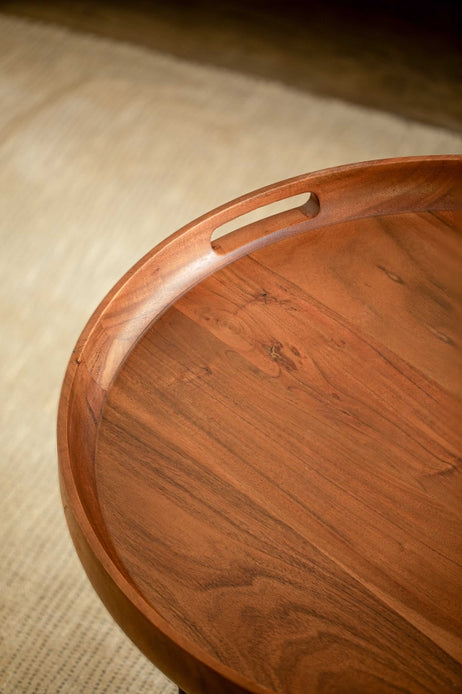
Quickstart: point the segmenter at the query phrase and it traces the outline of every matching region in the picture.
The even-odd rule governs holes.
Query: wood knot
[[[288,371],[298,370],[293,360],[286,355],[282,353],[283,346],[280,342],[275,340],[269,345],[268,349],[270,357],[272,360],[276,361],[284,368]]]

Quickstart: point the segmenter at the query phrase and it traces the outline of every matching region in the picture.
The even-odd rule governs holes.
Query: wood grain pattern
[[[461,157],[371,163],[302,177],[241,200],[189,226],[138,263],[105,300],[81,336],[63,387],[59,433],[61,486],[72,535],[89,576],[115,618],[148,656],[190,694],[205,692],[453,692],[462,689],[462,487],[460,422],[462,413]],[[303,191],[313,191],[320,206],[279,215],[240,230],[210,246],[211,231],[219,224],[259,203]]]

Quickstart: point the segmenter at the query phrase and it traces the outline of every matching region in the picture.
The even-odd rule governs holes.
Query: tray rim
[[[111,551],[111,543],[102,520],[98,518],[98,500],[90,478],[100,419],[108,392],[129,353],[151,324],[184,293],[211,274],[257,249],[293,235],[355,219],[407,212],[446,210],[462,210],[462,155],[439,155],[427,157],[411,157],[369,161],[326,169],[296,177],[259,189],[223,205],[200,217],[165,239],[139,260],[108,293],[91,316],[76,343],[65,374],[58,410],[58,449],[60,488],[67,522],[77,552],[92,584],[109,611],[125,632],[154,663],[181,686],[191,691],[245,692],[259,694],[271,691],[229,667],[174,629],[136,589]],[[253,209],[301,192],[313,192],[321,202],[320,214],[300,220],[287,212],[276,215],[279,226],[276,231],[246,242],[227,254],[219,253],[211,246],[210,237],[216,227]],[[82,465],[87,465],[87,473],[80,478]],[[252,227],[263,228],[265,220]],[[356,193],[360,186],[362,195]]]

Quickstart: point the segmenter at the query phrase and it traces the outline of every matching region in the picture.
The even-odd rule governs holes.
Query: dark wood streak
[[[462,691],[462,379],[462,287],[458,268],[462,245],[455,214],[462,207],[460,157],[399,163],[367,165],[306,177],[243,200],[185,229],[143,260],[103,302],[78,343],[64,386],[61,408],[60,459],[63,497],[73,537],[87,572],[111,612],[139,647],[189,693],[428,692]],[[320,200],[320,213],[302,223],[300,211],[272,218],[267,237],[264,221],[220,240],[219,253],[209,247],[210,229],[259,201],[302,190],[313,190]]]

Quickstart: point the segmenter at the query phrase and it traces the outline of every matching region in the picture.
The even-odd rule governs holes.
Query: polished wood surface
[[[62,496],[72,536],[91,581],[116,619],[139,647],[189,694],[205,692],[453,692],[462,689],[462,481],[461,469],[462,361],[462,304],[461,259],[462,161],[459,156],[369,163],[300,177],[239,200],[193,223],[146,256],[106,298],[83,332],[67,371],[60,408],[59,439]],[[210,244],[212,230],[253,207],[300,192],[313,193],[305,206],[247,226]]]

